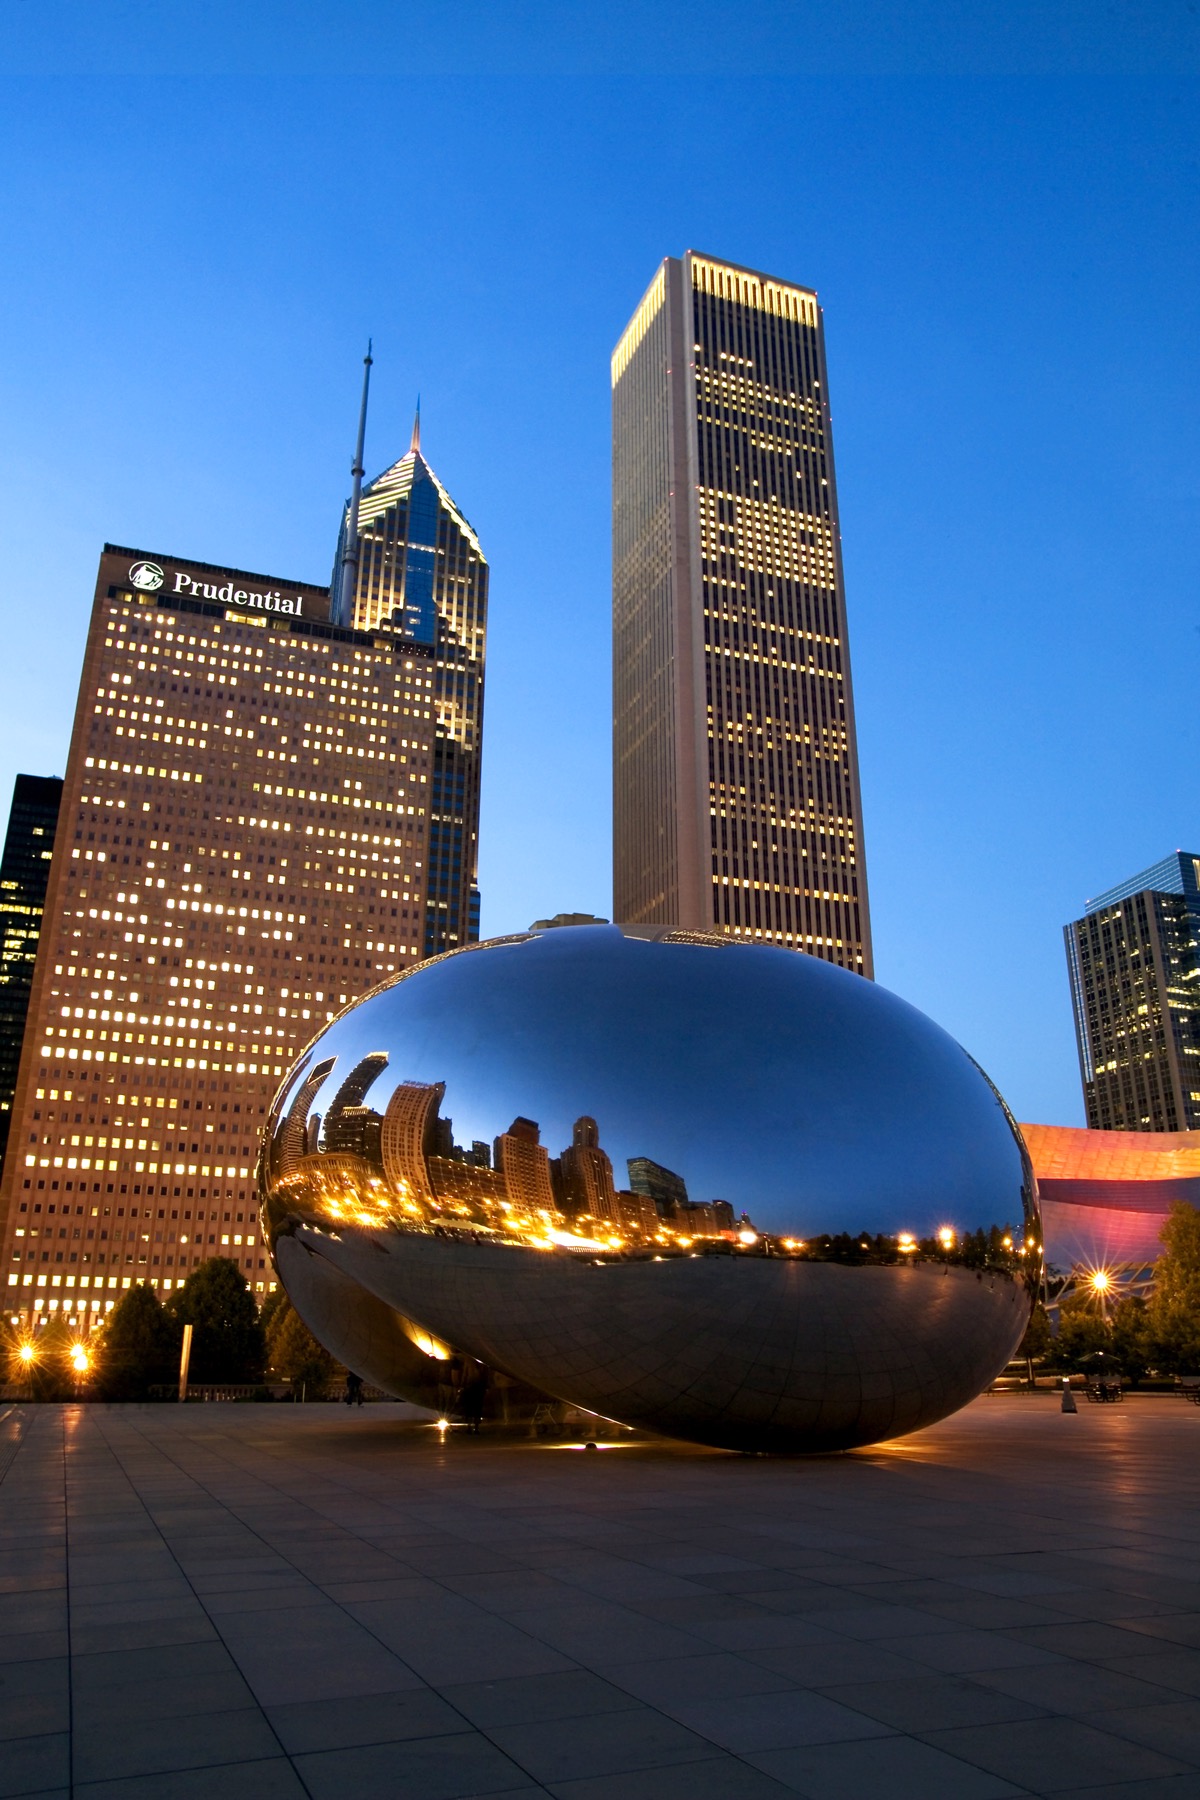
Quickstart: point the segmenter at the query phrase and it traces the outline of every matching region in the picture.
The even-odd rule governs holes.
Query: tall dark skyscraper
[[[1088,1125],[1097,1129],[1171,1132],[1200,1129],[1200,857],[1178,852],[1088,902],[1084,916],[1064,928],[1065,940]]]
[[[12,1109],[63,784],[61,778],[17,774],[0,869],[0,1165],[2,1169]]]
[[[489,568],[476,534],[421,454],[419,413],[407,454],[373,480],[355,492],[344,513],[335,569],[340,622],[366,632],[388,625],[432,653],[436,731],[429,814],[429,876],[422,951],[430,956],[479,939],[478,828]],[[357,554],[347,554],[357,517]],[[356,471],[361,468],[361,435]]]
[[[707,930],[796,948],[870,976],[872,962],[856,748],[822,319],[813,291],[691,252],[662,264],[613,354],[614,906],[617,920]]]

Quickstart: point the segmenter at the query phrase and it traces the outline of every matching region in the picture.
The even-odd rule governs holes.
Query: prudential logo
[[[164,571],[156,562],[141,560],[132,565],[129,571],[129,579],[132,586],[141,591],[152,592],[161,588],[165,579]]]

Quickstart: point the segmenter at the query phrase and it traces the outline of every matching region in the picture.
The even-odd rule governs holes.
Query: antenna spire
[[[420,436],[421,420],[420,397],[418,393],[416,404],[415,414],[410,444],[410,454],[420,453]]]
[[[364,469],[363,464],[370,372],[373,363],[371,338],[364,360],[364,375],[356,445],[351,471],[353,482],[349,513],[345,533],[338,589],[337,620],[349,624],[357,581],[359,554],[359,513]]]

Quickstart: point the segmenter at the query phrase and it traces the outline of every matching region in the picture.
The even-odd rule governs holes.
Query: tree
[[[1049,1367],[1063,1371],[1079,1370],[1091,1358],[1099,1353],[1107,1356],[1111,1351],[1111,1329],[1103,1314],[1089,1305],[1087,1297],[1073,1297],[1061,1305],[1058,1330],[1046,1359]]]
[[[274,1310],[267,1341],[268,1364],[278,1376],[290,1380],[295,1391],[303,1389],[313,1398],[320,1395],[333,1377],[337,1366],[334,1358],[313,1336],[287,1299]]]
[[[237,1265],[230,1259],[214,1257],[199,1265],[167,1302],[166,1312],[181,1325],[191,1322],[193,1330],[189,1378],[198,1382],[252,1383],[261,1380],[264,1357],[264,1339],[252,1292]]]
[[[273,1321],[279,1310],[289,1304],[287,1292],[280,1283],[271,1293],[266,1296],[259,1309],[259,1322],[264,1332],[265,1338],[269,1342]]]
[[[177,1319],[163,1310],[154,1288],[147,1282],[132,1286],[119,1300],[107,1320],[100,1345],[97,1385],[100,1396],[109,1401],[135,1401],[147,1399],[150,1386],[171,1383],[178,1373],[181,1330]]]
[[[1048,1356],[1053,1344],[1053,1338],[1047,1313],[1043,1304],[1039,1300],[1035,1305],[1016,1356],[1026,1360],[1029,1382],[1033,1383],[1033,1362],[1042,1361]]]
[[[1200,1210],[1184,1201],[1174,1203],[1160,1233],[1165,1251],[1156,1264],[1154,1292],[1147,1308],[1154,1365],[1163,1373],[1200,1373]]]
[[[1122,1298],[1113,1312],[1111,1324],[1111,1345],[1113,1358],[1124,1376],[1134,1385],[1146,1374],[1154,1359],[1148,1310],[1145,1300],[1136,1294]]]

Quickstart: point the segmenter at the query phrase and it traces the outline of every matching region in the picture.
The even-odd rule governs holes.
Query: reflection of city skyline
[[[336,1089],[325,1114],[318,1101],[337,1059],[327,1058],[299,1070],[291,1098],[273,1131],[268,1154],[272,1179],[285,1181],[320,1173],[322,1189],[349,1191],[366,1180],[377,1204],[394,1201],[411,1216],[521,1232],[560,1229],[585,1239],[662,1238],[666,1240],[732,1239],[751,1222],[723,1198],[692,1199],[684,1177],[646,1154],[626,1158],[628,1186],[617,1187],[612,1159],[602,1145],[597,1119],[585,1113],[575,1119],[570,1143],[552,1157],[537,1121],[520,1114],[489,1142],[474,1138],[469,1147],[454,1141],[452,1118],[440,1114],[447,1084],[400,1081],[382,1112],[366,1104],[369,1089],[388,1066],[388,1053],[374,1052],[362,1057]]]

